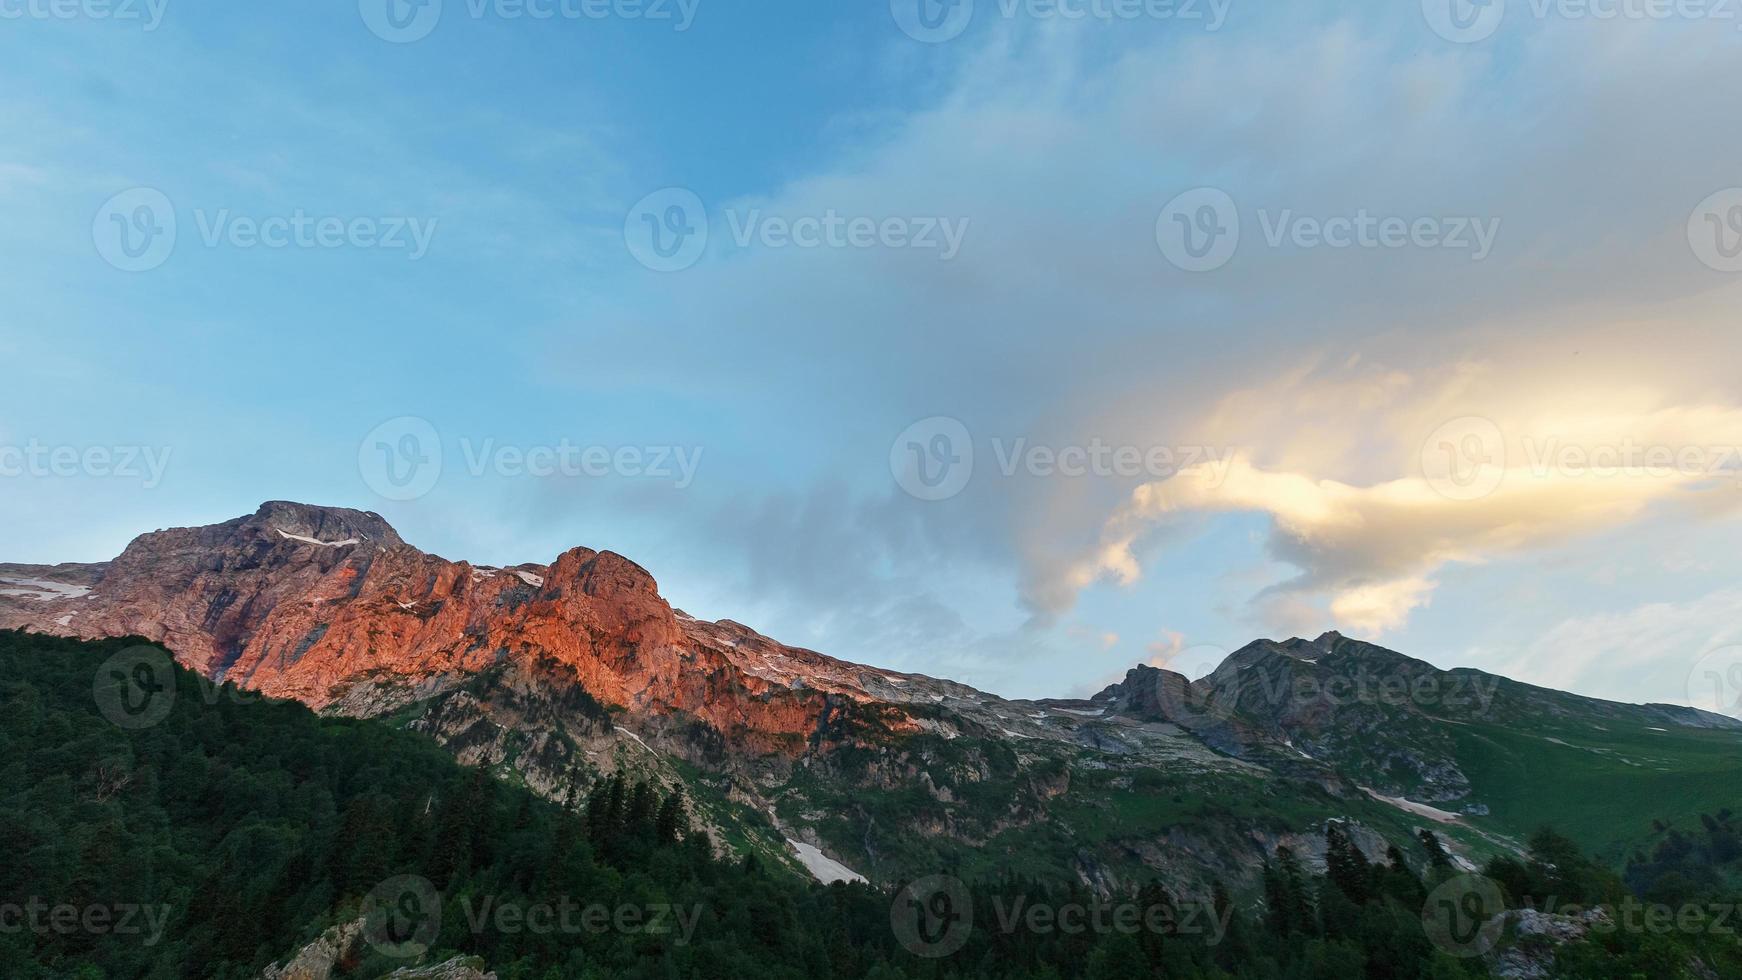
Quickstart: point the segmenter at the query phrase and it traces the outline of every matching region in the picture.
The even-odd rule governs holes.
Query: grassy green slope
[[[1490,815],[1471,819],[1472,824],[1521,838],[1542,825],[1553,825],[1601,859],[1616,863],[1648,832],[1652,821],[1681,822],[1694,820],[1699,813],[1742,806],[1742,732],[1682,728],[1656,732],[1647,726],[1608,720],[1602,730],[1593,723],[1550,724],[1527,729],[1475,722],[1453,726],[1459,755],[1472,782],[1471,798],[1489,806]]]

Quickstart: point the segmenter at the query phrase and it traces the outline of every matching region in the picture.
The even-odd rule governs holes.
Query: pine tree
[[[1443,873],[1449,873],[1452,869],[1452,863],[1437,836],[1431,830],[1424,828],[1418,831],[1418,837],[1423,847],[1428,852],[1431,868],[1430,877],[1436,877]]]
[[[1333,822],[1326,826],[1326,858],[1328,879],[1355,905],[1365,904],[1370,894],[1371,884],[1371,870],[1368,860],[1352,842],[1340,824]]]
[[[651,828],[655,813],[655,795],[649,784],[638,780],[629,794],[624,817],[625,826],[630,834],[638,834]]]
[[[662,843],[675,843],[680,837],[689,833],[684,808],[683,790],[679,788],[666,797],[658,813],[656,831],[658,840]]]
[[[1277,937],[1285,937],[1294,931],[1290,915],[1290,906],[1286,888],[1282,875],[1275,864],[1266,859],[1262,869],[1262,882],[1266,913],[1266,924],[1270,932]]]
[[[1290,930],[1312,934],[1317,933],[1314,910],[1308,897],[1305,875],[1297,857],[1291,849],[1278,845],[1276,855],[1281,882],[1282,902],[1285,920]]]

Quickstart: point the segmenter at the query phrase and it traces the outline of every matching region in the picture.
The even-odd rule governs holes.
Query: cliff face
[[[208,527],[158,531],[140,536],[114,561],[101,566],[9,567],[0,601],[0,625],[90,637],[135,634],[166,644],[189,666],[215,678],[322,709],[342,700],[357,684],[391,678],[408,696],[435,691],[501,664],[565,671],[593,697],[638,715],[682,713],[766,751],[801,747],[826,713],[832,696],[870,699],[851,678],[858,668],[769,641],[736,624],[705,624],[676,612],[661,598],[652,575],[621,555],[577,547],[548,564],[496,569],[445,560],[408,546],[379,515],[272,501],[251,516]]]

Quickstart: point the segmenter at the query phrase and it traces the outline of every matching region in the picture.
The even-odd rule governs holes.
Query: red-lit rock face
[[[0,599],[0,626],[91,637],[137,634],[166,644],[194,669],[264,693],[325,708],[360,681],[437,686],[504,661],[551,661],[568,670],[593,698],[638,714],[685,713],[705,721],[737,743],[767,751],[797,751],[824,717],[831,697],[871,702],[858,677],[888,675],[781,645],[734,623],[703,623],[672,610],[648,572],[620,555],[576,547],[550,564],[498,569],[445,560],[410,547],[374,513],[269,502],[254,515],[210,527],[161,531],[140,536],[117,559],[102,566],[0,567],[0,580],[11,579]],[[29,582],[61,584],[37,596]]]

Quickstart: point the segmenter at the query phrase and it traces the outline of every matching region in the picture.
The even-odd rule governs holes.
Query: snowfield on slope
[[[827,884],[839,881],[857,882],[864,883],[867,879],[824,854],[814,846],[790,839],[786,842],[794,849],[800,861],[818,881]]]

